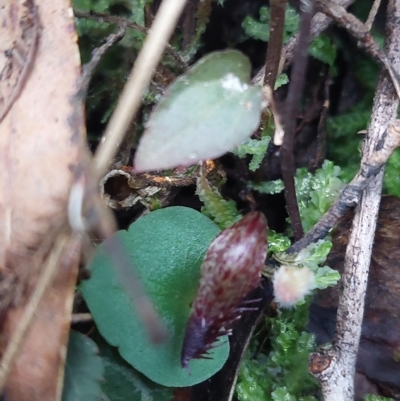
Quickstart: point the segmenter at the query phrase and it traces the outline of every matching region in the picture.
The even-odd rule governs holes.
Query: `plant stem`
[[[381,0],[374,0],[374,2],[372,6],[366,22],[365,21],[365,25],[370,32],[371,29],[376,16],[381,3]]]
[[[84,18],[94,20],[100,23],[104,23],[105,22],[111,24],[116,24],[123,27],[134,29],[139,31],[145,35],[148,35],[149,29],[130,20],[119,16],[111,15],[103,13],[89,12],[85,12],[74,10],[75,17],[80,18]],[[187,63],[183,60],[179,53],[167,42],[165,49],[171,54],[171,56],[175,59],[177,63],[184,72],[188,67]]]
[[[313,40],[329,27],[333,20],[319,11],[312,19],[311,28],[311,39]],[[298,39],[298,35],[295,35],[283,46],[281,54],[281,62],[280,62],[284,69],[290,66],[293,60],[294,56],[294,49],[296,48]],[[260,70],[254,77],[251,82],[256,85],[260,85],[264,81],[265,65]],[[337,4],[345,8],[351,5],[355,0],[338,0]]]
[[[79,90],[77,96],[84,102],[89,86],[91,80],[93,76],[95,70],[107,50],[124,37],[126,31],[126,27],[121,24],[117,33],[113,33],[108,36],[104,44],[93,51],[91,60],[89,62],[82,66],[82,73],[81,78],[79,84]]]
[[[346,11],[343,7],[329,0],[316,0],[316,5],[320,11],[333,19],[336,23],[347,31],[351,35],[358,40],[358,44],[363,47],[365,51],[384,65],[388,71],[391,77],[399,98],[400,98],[400,90],[399,75],[393,67],[383,51],[380,48],[370,33],[368,27],[354,16]]]
[[[282,159],[281,168],[282,175],[285,186],[285,196],[287,208],[294,234],[295,239],[299,240],[304,234],[300,217],[295,190],[294,177],[295,172],[294,149],[294,141],[299,105],[305,82],[305,78],[308,56],[307,52],[310,39],[310,31],[312,16],[312,2],[304,1],[302,4],[302,8],[300,30],[298,41],[295,53],[294,65],[291,73],[289,91],[286,101],[285,120],[285,133],[281,150]]]
[[[285,12],[287,0],[271,0],[270,3],[271,16],[270,33],[270,37],[268,42],[268,46],[266,59],[264,79],[264,85],[269,85],[273,92],[275,83],[279,70],[283,40],[285,16]]]

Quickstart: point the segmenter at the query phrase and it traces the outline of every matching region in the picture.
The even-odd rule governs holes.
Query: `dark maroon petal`
[[[200,283],[186,330],[182,353],[182,365],[186,367],[190,359],[203,357],[211,347],[218,337],[227,332],[232,324],[239,318],[244,309],[240,308],[240,304],[249,292],[258,286],[265,261],[267,252],[267,222],[263,214],[259,212],[251,212],[232,226],[222,231],[211,244],[202,263]]]

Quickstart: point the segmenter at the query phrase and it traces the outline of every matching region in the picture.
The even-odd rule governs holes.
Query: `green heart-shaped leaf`
[[[161,386],[153,382],[132,367],[124,360],[120,356],[115,348],[110,346],[99,334],[94,336],[94,340],[99,348],[102,362],[104,366],[104,379],[100,384],[103,391],[102,399],[113,401],[122,401],[126,400],[133,401],[170,401],[173,397],[173,388]]]
[[[258,126],[261,112],[261,88],[252,86],[249,82],[251,66],[247,58],[239,52],[232,50],[223,52],[213,53],[202,59],[184,75],[179,78],[168,90],[152,114],[147,124],[147,128],[141,139],[138,149],[135,156],[134,167],[136,171],[156,170],[172,168],[181,165],[191,165],[203,160],[217,158],[243,142],[251,135]]]
[[[167,328],[169,333],[168,342],[156,346],[149,340],[147,332],[119,281],[115,267],[100,244],[90,266],[92,273],[91,279],[82,283],[81,290],[101,334],[112,345],[117,346],[122,357],[138,370],[155,382],[167,386],[179,387],[188,386],[204,381],[215,373],[222,367],[228,356],[229,346],[226,338],[220,339],[219,346],[210,353],[211,360],[195,360],[190,366],[190,373],[181,367],[180,356],[185,328],[190,312],[190,308],[198,286],[201,262],[208,247],[220,229],[206,217],[193,209],[182,207],[171,207],[153,212],[139,219],[131,225],[128,231],[121,231],[116,234],[121,240],[125,252],[132,262],[132,267],[140,277],[142,284]]]
[[[100,382],[103,378],[104,371],[102,361],[98,354],[98,349],[95,343],[88,337],[78,332],[71,331],[69,340],[63,388],[62,401],[98,401],[101,395]]]

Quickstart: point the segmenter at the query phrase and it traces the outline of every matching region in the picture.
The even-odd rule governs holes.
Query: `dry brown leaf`
[[[0,304],[4,309],[9,303],[17,305],[3,313],[4,325],[2,329],[1,346],[2,353],[13,337],[26,303],[40,275],[42,265],[41,258],[36,257],[59,225],[66,221],[68,199],[75,172],[80,165],[84,128],[83,110],[80,103],[73,101],[81,69],[72,9],[69,0],[0,0],[0,161],[1,165],[0,184]],[[52,401],[60,398],[63,374],[63,368],[77,268],[77,258],[71,258],[68,263],[61,263],[52,287],[45,295],[35,315],[35,320],[22,346],[5,388],[7,400]]]
[[[0,9],[2,12],[2,37],[0,57],[0,121],[3,119],[20,93],[21,89],[27,78],[35,57],[40,31],[40,27],[37,9],[33,3],[27,0],[25,3],[11,2],[3,0],[0,3]]]
[[[0,235],[3,241],[0,251],[0,265],[4,266],[8,253],[20,254],[28,249],[35,249],[54,223],[54,219],[66,214],[66,205],[72,180],[71,168],[78,163],[79,151],[70,122],[73,112],[70,99],[76,91],[76,81],[80,74],[79,56],[72,12],[68,1],[37,0],[41,29],[37,53],[33,62],[32,69],[19,97],[3,120],[0,127],[1,176],[0,205]],[[1,20],[7,20],[12,10],[2,9],[0,16]],[[25,2],[8,0],[13,7],[18,3],[21,7]],[[1,21],[1,38],[5,29]]]

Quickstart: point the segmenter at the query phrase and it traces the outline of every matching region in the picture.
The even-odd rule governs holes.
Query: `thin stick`
[[[78,314],[73,314],[71,320],[71,324],[75,324],[85,322],[92,322],[93,320],[91,313],[76,313]]]
[[[397,141],[390,138],[396,138],[396,135],[392,135],[387,138],[385,145],[380,148],[375,154],[374,158],[366,162],[361,166],[359,171],[354,178],[343,190],[339,197],[329,209],[306,235],[290,247],[286,252],[289,253],[297,253],[312,243],[326,237],[339,220],[346,212],[350,208],[358,204],[362,192],[375,178],[382,171],[387,160],[394,150],[398,145]],[[390,131],[398,129],[397,126],[391,126],[387,129]]]
[[[117,33],[113,33],[108,36],[104,44],[97,48],[92,52],[92,57],[90,61],[83,66],[83,70],[82,75],[78,84],[79,89],[77,95],[83,100],[87,93],[90,81],[97,66],[108,49],[124,37],[126,31],[126,27],[122,24],[121,24]]]
[[[168,334],[167,330],[146,293],[144,289],[141,281],[136,272],[132,267],[132,263],[123,247],[121,239],[115,236],[113,236],[103,243],[104,250],[111,261],[113,262],[118,281],[128,296],[132,305],[136,310],[140,318],[144,324],[148,332],[150,339],[155,343],[162,343],[168,338]]]
[[[287,208],[294,234],[295,239],[298,240],[304,235],[297,202],[294,180],[295,169],[294,152],[294,141],[299,105],[305,82],[305,77],[308,57],[307,50],[310,39],[310,30],[313,10],[312,3],[307,1],[302,2],[302,12],[299,37],[295,54],[295,59],[294,66],[291,72],[289,90],[286,101],[285,116],[285,133],[281,150],[282,159],[281,166],[282,177],[285,185],[285,196]]]
[[[129,28],[137,30],[146,35],[148,35],[149,31],[148,29],[126,18],[100,13],[91,12],[89,13],[75,10],[74,13],[77,18],[83,18],[90,19],[103,23],[116,24],[120,26],[125,26]],[[188,65],[176,50],[168,43],[166,45],[166,49],[177,62],[180,67],[184,70],[188,69]]]
[[[319,11],[312,19],[311,30],[311,39],[313,40],[329,27],[333,20]],[[282,48],[280,65],[284,69],[290,66],[293,60],[294,56],[294,49],[296,48],[298,39],[298,35],[293,36]],[[261,85],[264,79],[264,75],[266,67],[264,65],[255,76],[252,80],[252,84],[257,85]],[[347,7],[352,4],[355,0],[338,0],[337,3],[344,7]]]
[[[270,86],[273,92],[275,84],[279,69],[281,58],[281,53],[283,41],[284,25],[285,20],[286,0],[271,0],[270,3],[271,14],[270,35],[267,52],[265,68],[264,85]]]
[[[164,48],[174,29],[178,19],[185,5],[186,0],[164,0],[161,5],[141,51],[138,56],[129,78],[123,90],[116,108],[110,120],[93,160],[95,172],[99,178],[105,173],[121,142],[128,128],[140,105],[143,94],[149,84],[154,71],[161,58]]]
[[[381,3],[381,0],[374,0],[374,2],[372,6],[367,20],[365,23],[366,28],[367,28],[369,32],[371,29],[376,16]]]
[[[320,11],[332,18],[337,24],[348,31],[358,42],[364,49],[369,54],[384,65],[388,71],[399,98],[400,98],[400,89],[399,76],[384,52],[380,48],[370,33],[368,27],[359,20],[353,15],[347,12],[344,8],[330,0],[316,0],[316,5]]]

